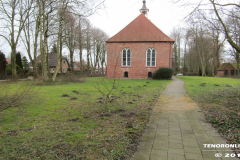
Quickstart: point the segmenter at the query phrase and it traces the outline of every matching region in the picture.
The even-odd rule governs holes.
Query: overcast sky
[[[97,13],[89,17],[88,17],[93,26],[101,29],[107,33],[111,37],[115,35],[132,21],[140,14],[140,10],[143,4],[142,0],[105,0],[104,9],[98,10]],[[173,28],[184,25],[183,19],[193,10],[193,6],[184,6],[180,7],[179,4],[175,4],[170,0],[146,0],[146,5],[149,10],[148,17],[156,26],[169,36]],[[9,45],[1,45],[0,48],[5,54],[10,55],[11,50]],[[17,48],[17,51],[19,51],[25,56],[27,56],[24,46],[20,43]],[[63,52],[64,55],[68,54],[68,50],[64,49]]]
[[[140,15],[140,10],[143,5],[143,0],[105,0],[104,9],[99,10],[93,15],[88,18],[94,27],[100,28],[108,34],[110,38],[116,34],[125,27],[138,16]],[[166,34],[170,36],[172,30],[176,27],[184,25],[183,19],[193,10],[193,6],[180,6],[180,4],[175,4],[170,1],[172,0],[146,0],[146,6],[149,10],[148,17],[154,24]],[[67,55],[69,50],[63,49],[63,55]],[[77,61],[79,56],[75,53],[75,60]],[[82,56],[86,59],[86,55]]]
[[[89,18],[92,24],[96,27],[100,28],[106,32],[110,37],[114,36],[117,33],[132,21],[140,14],[140,10],[143,4],[142,0],[105,0],[105,9],[99,10],[98,13],[90,17]],[[149,10],[148,17],[158,28],[162,30],[165,34],[170,35],[171,31],[173,28],[183,24],[183,19],[191,12],[193,8],[189,6],[184,6],[180,8],[178,4],[174,4],[169,0],[146,0],[146,5]]]

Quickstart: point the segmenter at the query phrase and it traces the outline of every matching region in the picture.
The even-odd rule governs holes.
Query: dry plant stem
[[[99,84],[99,83],[96,82],[96,85],[92,86],[99,91],[97,92],[100,92],[103,96],[107,98],[109,102],[111,99],[111,95],[113,90],[115,86],[116,80],[116,68],[118,64],[118,60],[120,56],[120,54],[118,54],[116,59],[116,63],[114,67],[114,73],[113,82],[110,89],[109,87],[108,87],[106,82],[104,78],[101,85],[102,86],[107,90],[105,94],[104,92],[101,88]]]
[[[28,96],[33,95],[33,91],[34,85],[33,83],[31,86],[24,88],[22,87],[26,87],[24,86],[20,86],[16,92],[12,95],[9,94],[9,87],[7,90],[7,87],[3,86],[3,89],[4,87],[6,88],[1,91],[3,91],[3,97],[7,102],[6,106],[3,105],[3,108],[0,108],[0,112],[1,112],[8,109],[12,107],[16,104],[21,102],[22,100]],[[3,85],[8,85],[6,84],[0,84]],[[23,91],[21,91],[22,89],[23,88]]]

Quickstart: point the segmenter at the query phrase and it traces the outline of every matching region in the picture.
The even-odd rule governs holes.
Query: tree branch
[[[237,50],[239,53],[240,51],[240,47],[234,42],[229,34],[229,33],[226,26],[220,16],[215,5],[215,4],[214,0],[209,0],[212,4],[214,8],[214,10],[218,18],[224,29],[227,40],[231,46]]]

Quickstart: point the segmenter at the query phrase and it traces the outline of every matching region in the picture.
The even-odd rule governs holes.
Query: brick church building
[[[163,67],[172,67],[172,51],[174,40],[169,37],[165,34],[159,29],[147,18],[147,14],[149,11],[146,6],[146,2],[147,1],[143,0],[143,6],[140,10],[141,14],[136,18],[129,24],[119,32],[115,35],[107,40],[107,78],[117,78],[146,79],[152,77],[152,75],[158,68]]]

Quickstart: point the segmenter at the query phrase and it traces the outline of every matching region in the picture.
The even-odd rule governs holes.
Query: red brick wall
[[[66,59],[62,59],[62,72],[65,73],[68,71],[68,66],[69,68],[68,63]]]
[[[74,70],[80,70],[80,62],[74,62]],[[76,67],[75,68],[75,66],[76,66]]]
[[[107,77],[110,78],[125,78],[124,76],[124,72],[128,71],[128,78],[133,79],[139,79],[143,78],[144,79],[148,78],[148,72],[150,72],[154,73],[158,68],[163,67],[172,67],[172,42],[140,42],[138,43],[107,43]],[[155,48],[156,52],[156,65],[157,66],[153,67],[146,66],[146,52],[148,48]],[[131,51],[131,66],[122,66],[122,50],[125,48],[129,48]]]
[[[217,71],[217,76],[221,76],[219,77],[224,76],[224,71],[220,70]]]

